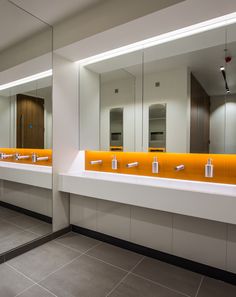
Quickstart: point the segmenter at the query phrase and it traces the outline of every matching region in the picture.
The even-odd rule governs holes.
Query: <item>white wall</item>
[[[70,199],[71,203],[70,208],[71,223],[75,225],[103,233],[142,245],[211,266],[236,273],[236,255],[235,251],[236,245],[236,226],[228,224],[180,215],[166,212],[133,206],[81,196],[71,194]]]
[[[79,144],[79,135],[78,131],[79,127],[79,120],[78,118],[79,114],[78,91],[78,65],[67,60],[55,54],[53,60],[54,64],[53,67],[54,71],[53,80],[53,231],[57,231],[70,225],[69,210],[69,194],[60,192],[58,190],[58,175],[59,173],[68,171],[74,160],[78,152]]]
[[[79,125],[80,129],[79,140],[80,149],[83,150],[89,149],[94,150],[100,150],[99,132],[100,126],[99,120],[100,122],[100,79],[98,74],[84,67],[80,67],[80,71],[79,76],[80,80],[79,89],[79,107],[80,111],[79,118]]]
[[[236,94],[233,94],[227,97],[223,96],[215,96],[211,97],[210,129],[210,152],[218,153],[235,154],[236,150],[236,139],[235,135],[236,127]]]
[[[135,151],[135,128],[134,124],[135,120],[135,78],[130,75],[125,74],[126,78],[120,79],[113,81],[105,82],[101,84],[101,127],[100,131],[101,143],[101,150],[110,151],[110,110],[113,108],[123,108],[123,151]],[[118,89],[118,93],[115,93],[115,89]]]

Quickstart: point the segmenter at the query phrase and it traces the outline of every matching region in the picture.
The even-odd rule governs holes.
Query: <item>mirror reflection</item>
[[[113,151],[123,151],[123,108],[112,108],[110,111],[110,150]]]
[[[0,116],[0,255],[6,257],[6,253],[52,232],[52,109],[52,28],[8,1],[0,0],[0,7]]]
[[[100,144],[98,148],[102,150],[110,150],[114,148],[109,142],[109,113],[111,108],[123,108],[123,151],[151,151],[185,153],[214,153],[218,154],[229,153],[236,153],[236,141],[233,132],[236,128],[236,117],[235,102],[236,84],[235,80],[236,64],[234,57],[236,46],[236,25],[230,25],[190,36],[147,48],[139,51],[82,66],[81,68],[96,74],[100,79],[97,88],[97,99],[100,103],[100,128],[98,132],[100,136]],[[82,149],[94,149],[87,144]]]
[[[52,146],[52,90],[51,77],[45,78],[8,89],[0,91],[0,116],[1,120],[0,137],[0,148],[25,148],[46,149],[50,149]]]
[[[166,150],[166,104],[154,104],[149,106],[149,151],[152,152],[165,152]]]

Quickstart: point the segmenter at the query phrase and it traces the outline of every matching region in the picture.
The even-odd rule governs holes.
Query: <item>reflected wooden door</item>
[[[40,148],[38,149],[44,148],[44,99],[30,96],[22,94],[18,94],[17,97],[17,147],[20,148]]]

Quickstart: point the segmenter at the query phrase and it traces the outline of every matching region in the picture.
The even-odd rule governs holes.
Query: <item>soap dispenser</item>
[[[210,178],[214,177],[213,176],[214,167],[212,163],[212,159],[209,158],[206,165],[205,166],[205,177]]]
[[[118,166],[118,162],[115,155],[114,154],[112,161],[112,170],[117,170]]]
[[[159,173],[159,165],[156,155],[153,159],[152,166],[152,173]]]

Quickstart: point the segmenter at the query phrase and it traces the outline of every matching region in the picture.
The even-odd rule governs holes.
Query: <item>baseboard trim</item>
[[[72,225],[72,231],[107,243],[129,250],[143,255],[149,257],[154,258],[159,260],[188,270],[226,282],[231,284],[236,285],[236,274],[223,270],[203,264],[189,260],[163,252],[156,250],[140,245],[127,241],[120,239],[95,231],[74,225]]]
[[[41,237],[39,238],[26,243],[26,244],[20,246],[4,253],[5,254],[0,255],[0,263],[11,260],[13,258],[18,256],[35,248],[42,245],[59,237],[71,231],[71,226],[68,227],[63,229],[49,234]]]
[[[52,218],[48,216],[32,211],[27,209],[16,206],[2,201],[0,201],[0,206],[13,210],[18,212],[35,218],[40,220],[51,224],[52,222]]]

